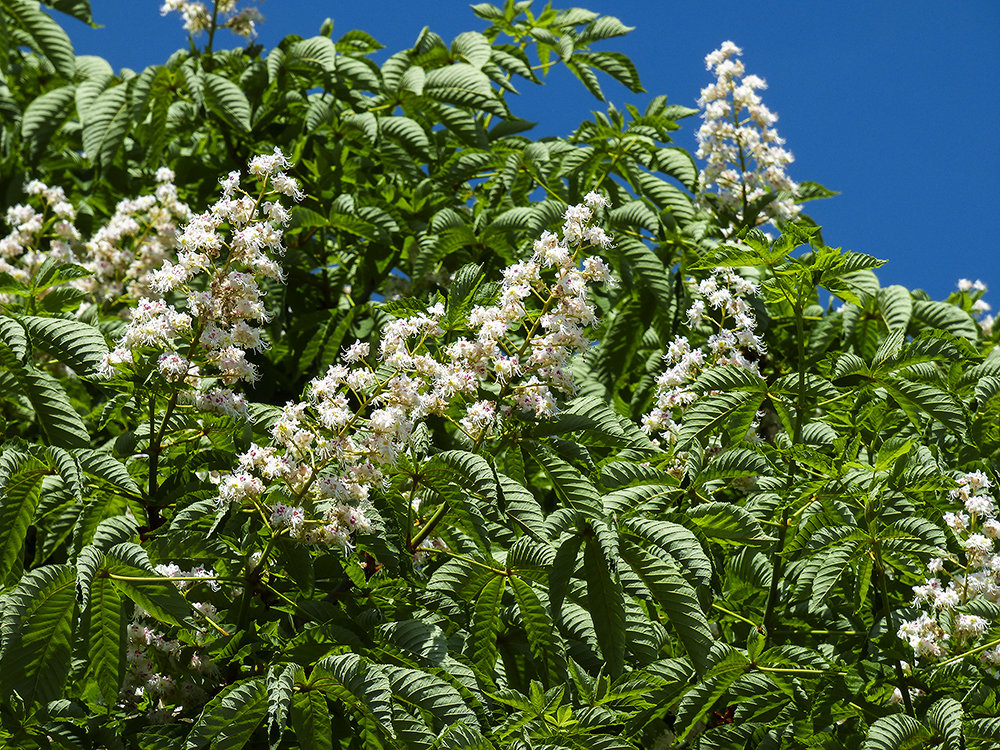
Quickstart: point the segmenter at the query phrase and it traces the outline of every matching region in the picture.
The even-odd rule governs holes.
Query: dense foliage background
[[[116,74],[102,58],[76,56],[59,20],[91,20],[88,0],[1,0],[0,179],[8,233],[0,242],[0,372],[4,444],[0,459],[0,735],[12,748],[420,747],[463,748],[995,747],[1000,741],[1000,561],[995,502],[1000,370],[991,320],[980,320],[982,286],[969,282],[944,302],[877,281],[877,258],[830,247],[800,205],[830,191],[784,177],[788,160],[734,46],[709,56],[717,80],[703,97],[700,167],[669,135],[699,111],[656,97],[645,111],[607,109],[566,137],[535,140],[506,95],[562,64],[600,101],[603,75],[639,91],[639,73],[615,44],[629,29],[614,17],[514,3],[473,5],[478,29],[445,41],[430,31],[377,66],[378,41],[362,31],[221,51],[214,31],[225,23],[248,32],[253,18],[229,4],[172,3],[199,36],[163,64]]]

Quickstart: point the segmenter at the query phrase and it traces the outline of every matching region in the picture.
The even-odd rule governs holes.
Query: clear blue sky
[[[780,118],[777,127],[797,161],[789,169],[792,179],[819,181],[843,195],[807,206],[830,244],[867,252],[891,261],[880,273],[881,282],[924,288],[936,299],[948,295],[959,277],[980,278],[993,290],[985,299],[1000,307],[1000,264],[992,232],[997,230],[997,179],[1000,174],[1000,149],[996,134],[1000,120],[1000,1],[974,0],[946,4],[926,1],[830,2],[716,0],[575,0],[554,6],[577,5],[616,16],[636,30],[627,37],[605,42],[602,48],[623,51],[632,56],[648,94],[633,95],[602,76],[605,93],[618,107],[630,102],[642,107],[651,95],[667,94],[671,102],[692,106],[709,77],[702,58],[727,38],[744,48],[745,67],[769,81],[763,100]],[[464,30],[484,28],[465,3],[457,0],[368,0],[364,2],[319,2],[307,0],[268,0],[259,6],[266,18],[258,40],[269,49],[287,34],[314,35],[327,16],[335,21],[334,38],[356,27],[369,32],[392,52],[409,47],[425,24],[448,40]],[[94,31],[72,21],[67,23],[78,54],[102,55],[118,68],[160,63],[187,41],[177,14],[161,17],[157,0],[92,0],[95,20],[105,27]],[[556,70],[543,89],[521,84],[522,101],[511,101],[516,114],[539,122],[536,135],[567,134],[599,104],[565,70]],[[677,143],[694,151],[695,118],[676,134]],[[235,36],[217,40],[217,47],[240,44]]]

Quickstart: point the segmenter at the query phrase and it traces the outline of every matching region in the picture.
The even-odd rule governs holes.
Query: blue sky
[[[618,107],[631,102],[641,108],[652,95],[667,94],[671,102],[694,106],[700,89],[710,81],[702,58],[727,38],[742,47],[747,70],[769,81],[763,101],[780,116],[776,127],[797,159],[789,169],[792,179],[817,181],[843,194],[806,207],[823,228],[828,244],[866,252],[890,260],[880,273],[881,281],[926,289],[936,299],[948,295],[959,277],[978,278],[1000,292],[1000,265],[992,233],[998,230],[997,184],[1000,173],[1000,150],[995,133],[1000,122],[1000,2],[980,0],[944,4],[925,1],[831,2],[716,0],[576,0],[554,6],[577,5],[618,17],[636,30],[627,37],[603,43],[603,48],[626,52],[634,59],[647,94],[633,94],[602,77],[605,94]],[[356,27],[369,32],[392,52],[408,47],[425,24],[448,40],[462,31],[484,28],[465,3],[457,0],[371,0],[351,3],[298,0],[267,0],[259,5],[266,19],[258,40],[269,49],[287,34],[313,36],[327,17],[334,18],[334,38]],[[70,20],[67,24],[78,54],[98,54],[117,67],[139,68],[162,61],[187,41],[177,14],[161,18],[157,0],[92,0],[95,19],[104,28],[92,30]],[[522,100],[510,102],[517,115],[540,122],[535,135],[567,135],[600,104],[567,72],[558,68],[541,88],[521,84]],[[676,143],[694,151],[695,118],[676,134]],[[236,46],[240,40],[227,34],[215,46]]]

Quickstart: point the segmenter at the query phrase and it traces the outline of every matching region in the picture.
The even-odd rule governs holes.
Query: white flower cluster
[[[221,588],[217,581],[215,572],[202,566],[198,566],[190,570],[184,570],[174,563],[168,563],[155,566],[155,571],[161,575],[170,578],[191,579],[195,578],[206,579],[205,584],[214,592],[218,592]],[[179,580],[174,583],[181,592],[189,588],[194,581],[186,580]]]
[[[74,282],[81,288],[95,295],[99,300],[113,301],[125,294],[134,299],[157,296],[150,287],[150,274],[168,258],[172,258],[176,243],[178,225],[190,219],[191,212],[188,206],[179,200],[172,170],[162,167],[156,174],[157,187],[154,194],[119,202],[111,219],[88,240],[80,260],[81,264],[93,272],[93,276]]]
[[[154,194],[121,201],[110,220],[85,241],[74,224],[77,210],[67,201],[63,188],[48,186],[34,179],[25,186],[25,192],[42,204],[40,211],[31,206],[17,205],[7,210],[7,221],[12,231],[0,241],[0,272],[6,272],[25,283],[47,257],[78,264],[91,271],[93,275],[69,282],[74,286],[90,294],[100,303],[118,301],[124,293],[134,297],[150,296],[149,273],[171,255],[175,244],[177,224],[190,218],[190,209],[178,199],[173,172],[165,167],[156,172],[157,187]]]
[[[708,162],[700,175],[700,191],[704,193],[716,187],[719,198],[743,220],[743,211],[748,204],[769,193],[779,193],[778,197],[762,209],[758,222],[792,220],[801,210],[794,197],[797,187],[784,170],[793,160],[793,155],[783,147],[784,142],[773,127],[778,117],[763,104],[757,91],[766,87],[766,81],[755,75],[745,75],[744,65],[739,58],[743,51],[729,40],[706,57],[706,67],[716,75],[716,82],[702,90],[698,103],[702,110],[703,123],[697,133],[698,147],[697,156]]]
[[[0,273],[7,273],[23,283],[27,283],[46,258],[51,257],[64,262],[77,262],[76,249],[81,241],[80,233],[74,225],[76,210],[67,200],[64,190],[60,187],[50,187],[37,180],[25,184],[25,193],[41,203],[41,211],[30,205],[18,204],[7,209],[5,220],[10,229],[9,234],[0,239]],[[42,239],[49,239],[48,248],[43,245]]]
[[[185,709],[200,706],[210,697],[203,687],[213,685],[218,669],[206,655],[197,652],[187,657],[182,643],[146,626],[139,621],[134,621],[127,627],[126,666],[122,687],[119,693],[119,702],[129,707],[145,702],[148,719],[157,723],[171,721]]]
[[[667,368],[658,378],[655,393],[656,405],[643,419],[642,427],[649,434],[655,434],[672,443],[681,425],[673,417],[703,395],[691,390],[690,386],[704,369],[714,366],[733,365],[759,373],[756,358],[766,354],[766,346],[756,331],[756,320],[746,298],[759,294],[759,287],[730,269],[715,268],[710,276],[697,284],[697,296],[686,313],[690,328],[696,330],[708,322],[718,329],[708,337],[704,346],[693,348],[688,338],[679,336],[670,344],[664,357]]]
[[[234,34],[253,39],[256,35],[256,24],[264,20],[256,6],[236,10],[237,0],[215,0],[215,8],[217,28],[227,28]],[[213,12],[205,3],[198,0],[164,0],[160,9],[161,16],[173,12],[179,12],[183,18],[185,30],[194,35],[210,29],[213,21]]]
[[[271,428],[271,446],[254,446],[240,457],[238,470],[220,482],[220,503],[249,503],[268,513],[270,525],[308,543],[335,545],[350,550],[352,532],[368,530],[370,523],[362,509],[372,491],[409,446],[415,425],[432,414],[452,420],[472,444],[480,441],[497,429],[502,419],[545,419],[556,412],[557,393],[573,393],[574,384],[569,367],[571,357],[589,344],[584,329],[597,321],[586,296],[590,283],[610,281],[610,270],[599,257],[581,257],[584,244],[608,245],[610,238],[592,224],[594,207],[604,200],[593,194],[586,203],[567,208],[562,239],[546,231],[534,245],[532,257],[507,268],[494,305],[473,307],[469,316],[469,335],[442,342],[445,307],[439,303],[419,314],[393,321],[383,328],[377,352],[366,342],[357,342],[344,351],[339,362],[307,386],[303,402],[287,404]],[[282,489],[277,493],[270,492],[275,482]]]
[[[991,621],[980,616],[957,612],[960,607],[979,597],[995,604],[1000,602],[1000,554],[996,554],[993,543],[1000,535],[1000,521],[996,517],[996,500],[987,492],[992,486],[986,475],[976,470],[958,478],[958,487],[950,492],[951,499],[961,503],[962,510],[944,514],[945,523],[951,528],[964,552],[964,562],[935,558],[929,561],[928,572],[937,575],[914,587],[914,604],[926,608],[916,619],[902,623],[897,636],[908,642],[916,657],[936,660],[949,655],[962,653],[975,645],[976,640],[992,627]],[[984,663],[1000,668],[1000,647],[981,654]],[[945,562],[959,563],[961,569],[949,574]]]
[[[186,303],[182,310],[162,299],[141,298],[115,349],[105,356],[101,375],[113,377],[117,367],[131,364],[147,350],[154,349],[158,371],[165,380],[195,387],[184,398],[206,409],[232,415],[245,415],[245,402],[227,389],[215,389],[204,394],[196,389],[202,377],[200,361],[212,367],[226,386],[242,381],[254,382],[259,376],[257,369],[248,359],[247,352],[268,348],[259,325],[269,320],[258,279],[285,280],[281,266],[272,256],[283,253],[281,225],[288,223],[290,214],[279,202],[263,200],[277,193],[300,196],[298,185],[280,170],[290,165],[278,149],[271,155],[253,158],[249,169],[261,184],[256,197],[240,190],[240,174],[234,171],[222,181],[222,197],[207,212],[194,216],[179,235],[176,263],[167,260],[147,277],[153,293],[183,298]]]

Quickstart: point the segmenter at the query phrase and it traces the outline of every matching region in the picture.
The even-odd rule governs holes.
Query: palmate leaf
[[[104,337],[98,329],[79,320],[48,317],[24,316],[19,319],[31,339],[32,345],[46,352],[82,375],[91,375],[100,364],[103,357],[109,351]]]
[[[129,542],[124,542],[111,547],[106,553],[108,571],[122,577],[113,579],[114,585],[122,595],[126,596],[144,609],[153,617],[162,622],[180,626],[191,624],[191,607],[170,579],[165,577],[158,580],[146,580],[150,578],[160,578],[151,564],[146,552],[139,545]],[[130,578],[139,578],[144,580],[135,581]]]
[[[228,685],[206,705],[187,738],[185,750],[199,750],[211,743],[212,750],[237,750],[244,747],[267,714],[268,706],[268,695],[264,678],[255,677]]]
[[[966,735],[968,740],[977,741],[982,741],[990,743],[995,742],[1000,742],[1000,717],[994,717],[992,718],[977,718],[969,721]],[[993,744],[978,746],[984,748],[996,747]]]
[[[71,565],[51,565],[35,569],[24,576],[14,591],[6,597],[4,623],[6,631],[10,622],[11,632],[5,632],[5,644],[0,663],[0,696],[6,699],[15,689],[26,704],[44,703],[59,697],[69,671],[76,600],[74,588],[75,575]]]
[[[904,287],[897,285],[893,285],[880,289],[876,296],[877,307],[890,331],[899,330],[905,331],[909,324],[913,310],[913,301],[910,292]]]
[[[658,256],[643,242],[628,236],[618,238],[616,242],[616,249],[637,278],[640,287],[647,290],[653,295],[664,310],[668,310],[675,303],[674,292],[669,273]]]
[[[925,742],[929,735],[928,731],[919,721],[905,714],[898,713],[883,717],[875,721],[870,727],[864,745],[864,750],[900,750],[925,746]]]
[[[379,628],[379,634],[389,640],[391,644],[409,656],[413,657],[420,663],[438,666],[447,657],[448,651],[447,639],[441,628],[427,621],[416,619],[407,619],[389,623]]]
[[[726,393],[718,393],[701,398],[689,407],[685,414],[677,439],[677,449],[682,450],[710,435],[718,431],[722,432],[730,442],[739,442],[745,437],[764,398],[764,394],[747,391],[737,391]]]
[[[818,568],[809,588],[809,612],[815,612],[821,610],[832,591],[849,567],[859,545],[858,540],[850,540],[822,552]]]
[[[690,190],[694,191],[697,187],[698,169],[691,155],[685,149],[674,147],[660,148],[656,153],[655,165],[659,171],[669,175],[680,181],[682,185]]]
[[[70,39],[60,25],[40,9],[38,3],[27,0],[0,0],[0,4],[9,16],[28,37],[31,41],[32,47],[44,55],[64,78],[71,79],[74,75],[76,68],[75,57]]]
[[[691,480],[693,484],[703,484],[707,482],[749,476],[771,475],[772,471],[770,464],[765,457],[754,451],[743,448],[733,448],[714,456]]]
[[[131,476],[123,463],[108,452],[90,448],[74,449],[72,453],[79,462],[81,467],[86,474],[101,480],[125,495],[140,496],[141,490]]]
[[[896,378],[881,378],[878,382],[887,391],[915,425],[920,425],[919,412],[925,412],[949,429],[960,434],[964,433],[966,428],[966,420],[962,409],[950,394],[943,390],[928,384]]]
[[[597,517],[602,517],[602,507],[599,493],[592,483],[586,479],[578,469],[546,446],[536,441],[531,441],[524,445],[532,456],[536,459],[554,486],[565,507]]]
[[[688,509],[685,515],[707,538],[726,544],[733,544],[743,547],[764,546],[774,540],[765,534],[758,520],[750,513],[742,507],[727,502],[711,502]]]
[[[946,302],[917,300],[913,302],[912,320],[921,325],[945,330],[954,335],[966,339],[974,344],[979,340],[979,329],[978,325],[969,314],[960,308]]]
[[[0,339],[11,351],[17,360],[24,360],[27,354],[27,339],[23,327],[13,319],[4,316],[0,316]],[[0,274],[0,290],[7,291],[3,289],[2,277],[7,274]],[[20,286],[27,290],[22,283]]]
[[[647,436],[631,421],[622,419],[606,401],[594,396],[582,396],[574,399],[565,405],[555,417],[532,430],[532,435],[558,435],[580,430],[587,430],[595,438],[605,443],[641,450],[655,450]]]
[[[424,87],[424,95],[440,102],[474,110],[481,110],[497,116],[504,117],[508,115],[507,107],[502,100],[498,98],[490,83],[489,79],[482,71],[467,63],[461,62],[427,71]]]
[[[577,567],[579,551],[584,539],[580,534],[572,534],[564,537],[548,572],[550,605],[553,617],[557,625],[562,626],[562,607],[569,587],[569,583]]]
[[[709,665],[709,655],[714,641],[705,616],[701,609],[696,592],[684,579],[676,568],[627,540],[623,540],[621,549],[623,558],[642,581],[666,615],[688,653],[699,674],[704,674]]]
[[[711,586],[712,574],[712,564],[696,535],[686,527],[674,522],[635,517],[621,519],[622,536],[629,535],[655,547],[658,556],[668,556],[676,563],[686,579],[694,586],[707,589]]]

